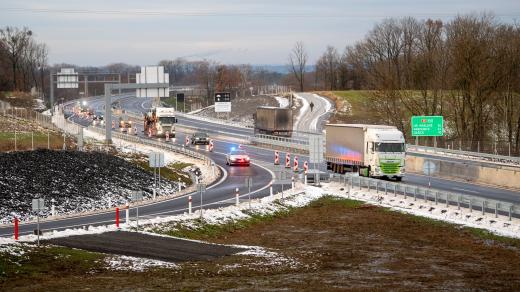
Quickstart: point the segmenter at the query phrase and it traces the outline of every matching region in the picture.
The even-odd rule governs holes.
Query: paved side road
[[[212,244],[180,239],[171,237],[157,236],[134,232],[115,231],[100,234],[86,235],[82,235],[53,239],[43,242],[64,246],[102,253],[123,255],[136,257],[153,259],[170,262],[196,261],[201,260],[209,260],[243,251],[245,249],[228,246]]]
[[[297,95],[303,99],[304,104],[301,109],[302,112],[300,114],[299,119],[295,125],[294,129],[298,131],[309,132],[320,132],[323,130],[324,122],[330,115],[333,108],[333,104],[324,97],[320,97],[312,93],[297,93]],[[311,112],[310,105],[311,101],[314,105],[313,109]]]

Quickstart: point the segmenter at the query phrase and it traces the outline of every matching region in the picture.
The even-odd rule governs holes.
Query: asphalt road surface
[[[187,240],[170,237],[158,236],[134,232],[129,232],[117,231],[98,234],[71,236],[43,241],[43,243],[47,243],[81,249],[90,251],[110,254],[114,254],[153,259],[170,262],[176,262],[206,260],[211,260],[220,257],[237,253],[246,249],[229,246],[213,244]]]

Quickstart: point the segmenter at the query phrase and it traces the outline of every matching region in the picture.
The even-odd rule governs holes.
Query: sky
[[[224,64],[271,64],[282,65],[287,63],[288,56],[296,41],[303,41],[312,65],[329,44],[342,51],[347,46],[361,40],[374,25],[386,18],[411,16],[421,19],[433,18],[448,21],[458,14],[493,12],[499,21],[511,23],[520,21],[520,0],[392,0],[242,0],[144,0],[0,0],[0,26],[27,27],[33,31],[38,41],[46,43],[49,48],[49,64],[64,63],[96,66],[119,62],[137,65],[156,64],[159,60],[181,57],[191,60],[212,59]]]

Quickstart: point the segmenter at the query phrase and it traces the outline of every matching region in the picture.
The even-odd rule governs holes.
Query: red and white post
[[[152,131],[150,128],[148,131],[148,137],[151,138],[152,136]]]
[[[133,128],[134,132],[134,136],[135,135],[139,134],[137,132],[137,128],[135,127]]]
[[[165,136],[165,140],[168,141],[169,141],[169,133],[170,132],[166,131]]]
[[[190,138],[187,136],[186,135],[185,142],[185,146],[188,147],[190,142]]]
[[[275,154],[274,159],[274,165],[279,165],[280,163],[279,151],[275,151],[274,154]]]
[[[285,164],[285,168],[291,168],[290,161],[290,153],[286,153]]]
[[[119,208],[116,207],[116,227],[119,228],[119,222],[120,224],[119,219]]]
[[[214,147],[214,143],[213,139],[210,139],[209,144],[208,150],[211,152],[212,152]]]
[[[115,121],[112,121],[112,128],[114,131],[115,127]]]
[[[235,190],[235,194],[236,206],[240,205],[239,204],[239,189],[238,186]]]
[[[19,236],[19,221],[17,217],[15,217],[14,220],[14,239],[17,240],[18,240]]]
[[[294,159],[293,168],[294,172],[298,172],[299,170],[298,156],[295,156]]]
[[[188,198],[188,214],[192,214],[192,197],[191,194]]]

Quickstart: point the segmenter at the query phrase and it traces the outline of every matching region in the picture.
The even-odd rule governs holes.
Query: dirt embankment
[[[224,257],[208,262],[197,262],[185,263],[174,269],[155,269],[142,272],[128,272],[102,271],[90,272],[88,277],[66,271],[34,281],[16,278],[4,283],[4,289],[23,282],[24,287],[43,290],[68,289],[108,289],[123,290],[127,289],[220,290],[226,289],[249,290],[276,290],[280,289],[313,291],[338,290],[495,290],[519,291],[520,287],[520,243],[516,240],[495,239],[485,235],[476,236],[474,231],[443,223],[436,222],[350,201],[325,198],[307,207],[244,227],[233,228],[209,237],[212,242],[231,244],[259,245],[277,251],[278,256],[267,260],[255,257],[239,255]]]
[[[47,207],[51,205],[49,200],[54,199],[58,214],[88,211],[124,204],[129,197],[132,190],[145,190],[145,197],[151,197],[153,182],[153,174],[124,159],[104,153],[96,152],[61,151],[37,150],[32,151],[5,153],[0,153],[0,222],[12,222],[13,213],[23,220],[31,215],[31,199],[38,197],[45,198]],[[165,178],[162,182],[162,194],[172,193],[176,190],[177,184]],[[48,215],[50,211],[49,207],[44,213]]]
[[[279,105],[278,101],[274,97],[265,95],[260,95],[256,96],[240,97],[232,100],[232,109],[230,115],[230,121],[238,122],[251,126],[253,125],[253,114],[255,113],[258,106],[273,106],[278,107]],[[215,112],[214,108],[212,107],[202,111],[197,114],[203,116],[216,118],[219,117],[219,114]]]

